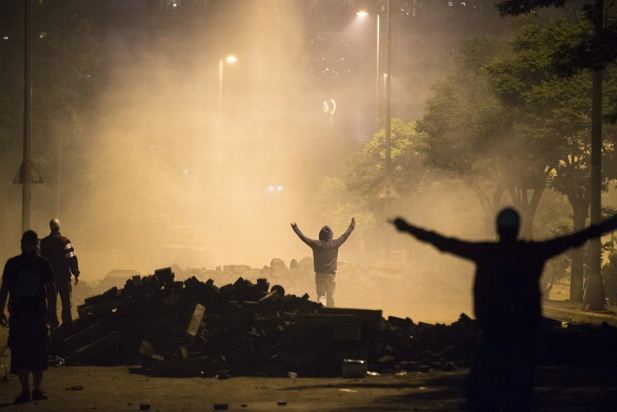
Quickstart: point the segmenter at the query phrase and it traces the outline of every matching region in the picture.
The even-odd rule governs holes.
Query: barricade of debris
[[[475,338],[474,321],[464,315],[452,325],[415,324],[411,319],[389,317],[386,321],[379,310],[326,308],[304,296],[288,295],[280,285],[272,286],[263,278],[254,283],[240,277],[232,284],[218,287],[210,280],[203,282],[193,277],[181,282],[175,280],[171,268],[163,268],[148,276],[130,278],[122,289],[114,287],[102,294],[88,298],[78,309],[79,317],[70,325],[60,327],[52,333],[52,352],[66,359],[66,365],[141,365],[138,371],[158,376],[196,376],[225,378],[234,375],[288,376],[289,371],[305,376],[331,376],[340,374],[342,359],[361,359],[366,361],[369,370],[379,372],[448,370],[468,362]]]

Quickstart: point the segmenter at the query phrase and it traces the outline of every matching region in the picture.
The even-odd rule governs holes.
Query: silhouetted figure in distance
[[[481,332],[480,345],[472,366],[468,396],[471,410],[488,411],[502,409],[508,411],[533,411],[533,338],[541,320],[541,297],[539,281],[546,261],[570,248],[583,245],[587,240],[617,229],[617,215],[611,218],[576,233],[543,241],[518,240],[520,217],[514,209],[506,208],[499,212],[496,223],[499,240],[495,242],[470,242],[447,237],[412,225],[400,217],[391,222],[400,231],[409,233],[420,241],[430,243],[442,252],[448,252],[474,262],[476,267],[473,289],[474,312]]]
[[[316,290],[318,300],[325,295],[327,307],[335,307],[334,297],[335,289],[335,276],[337,268],[338,249],[347,239],[353,231],[355,226],[355,220],[353,217],[349,226],[345,232],[337,239],[333,239],[333,233],[330,227],[326,225],[322,227],[319,233],[319,240],[310,239],[303,234],[295,222],[291,223],[291,227],[301,240],[309,246],[313,250],[314,268],[316,275]]]
[[[70,240],[61,234],[60,229],[60,222],[56,217],[49,222],[50,234],[41,240],[40,248],[41,250],[41,255],[50,261],[53,271],[57,291],[60,297],[62,307],[61,316],[63,324],[70,324],[72,320],[71,308],[72,304],[72,295],[71,274],[75,279],[77,285],[80,273],[78,265],[78,260],[73,246]]]
[[[24,403],[33,400],[43,400],[47,397],[41,392],[41,384],[43,377],[43,371],[47,368],[48,346],[48,325],[57,325],[56,302],[56,291],[51,266],[47,260],[39,255],[39,240],[36,232],[29,230],[23,233],[21,244],[22,254],[8,260],[4,268],[0,290],[0,319],[5,322],[4,308],[8,297],[9,321],[9,334],[8,345],[11,350],[11,373],[18,375],[22,389],[21,393],[15,400],[15,404]],[[29,376],[31,372],[33,376],[33,391],[30,393]]]

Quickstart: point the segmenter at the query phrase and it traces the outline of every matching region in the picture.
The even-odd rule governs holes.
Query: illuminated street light
[[[285,188],[281,185],[270,185],[267,187],[267,191],[272,193],[277,192],[282,192],[284,189]]]
[[[223,85],[224,67],[226,62],[229,65],[234,65],[238,60],[237,56],[233,55],[234,54],[230,54],[223,58],[219,59],[219,85],[218,96],[219,110],[222,114],[223,108],[222,110],[223,100]]]
[[[391,188],[391,174],[392,170],[391,161],[392,144],[391,115],[391,82],[392,78],[391,71],[391,43],[390,0],[385,0],[385,9],[376,13],[376,66],[377,80],[376,84],[377,88],[377,129],[381,128],[380,94],[381,72],[380,62],[382,58],[381,53],[381,38],[380,33],[381,15],[385,13],[385,66],[383,71],[384,93],[384,112],[386,143],[385,152],[384,195],[386,215],[389,215],[389,208],[392,195]],[[389,233],[387,231],[386,244],[386,250],[389,258],[391,249]],[[369,15],[365,11],[361,10],[355,14],[359,17],[364,17]]]

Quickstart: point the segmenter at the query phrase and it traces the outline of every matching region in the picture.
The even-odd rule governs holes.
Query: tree
[[[518,113],[504,103],[496,91],[488,67],[499,55],[499,45],[485,40],[476,40],[469,43],[463,48],[453,73],[445,80],[436,85],[434,97],[428,102],[426,112],[418,126],[426,138],[422,147],[428,165],[449,171],[466,182],[477,195],[491,225],[497,208],[501,206],[504,194],[508,194],[513,204],[523,215],[522,236],[532,237],[534,215],[556,161],[550,151],[550,145],[536,133],[528,133],[524,124],[519,121]]]
[[[374,208],[383,190],[383,184],[385,176],[385,160],[386,140],[385,131],[382,129],[376,133],[372,139],[363,146],[362,150],[356,153],[348,160],[346,182],[348,190],[356,194]],[[392,173],[391,182],[394,192],[401,194],[412,192],[422,181],[423,173],[422,164],[418,150],[418,145],[421,139],[415,122],[407,122],[394,118],[392,122],[392,144],[391,148],[392,164]]]
[[[572,209],[573,231],[585,228],[590,202],[590,150],[588,124],[591,110],[591,99],[588,93],[592,83],[585,73],[578,73],[568,77],[562,77],[550,58],[554,44],[577,36],[583,28],[581,24],[563,20],[546,25],[530,20],[521,26],[511,46],[513,53],[492,63],[488,68],[492,76],[494,86],[504,104],[516,111],[527,134],[535,134],[537,139],[544,139],[550,147],[551,156],[557,159],[549,180],[549,187],[566,196]],[[571,300],[578,301],[582,300],[583,282],[583,250],[574,250],[572,259]],[[605,172],[603,180],[604,189],[614,175]],[[612,147],[606,146],[605,155],[612,153]]]
[[[604,70],[608,63],[614,62],[617,57],[617,23],[614,18],[605,18],[605,11],[604,0],[595,0],[593,4],[583,6],[584,19],[580,23],[588,23],[589,30],[581,32],[576,42],[564,42],[556,43],[550,56],[556,68],[560,68],[565,74],[571,74],[582,70],[591,69],[592,73],[591,153],[591,223],[597,223],[601,218],[601,200],[602,172],[601,168],[602,146],[602,91]],[[590,264],[590,275],[588,279],[585,300],[586,306],[593,310],[603,310],[605,306],[604,293],[600,274],[601,268],[601,247],[599,239],[591,240]],[[544,7],[566,5],[566,0],[506,0],[499,3],[498,7],[503,15],[518,15],[534,11]]]

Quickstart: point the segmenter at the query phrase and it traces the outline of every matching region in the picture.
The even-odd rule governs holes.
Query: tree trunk
[[[570,289],[570,301],[578,303],[582,302],[583,294],[584,262],[584,246],[571,250],[571,266]],[[588,202],[580,201],[575,204],[571,204],[573,211],[573,231],[576,232],[584,229],[588,212]]]
[[[483,190],[481,187],[470,180],[467,180],[467,183],[471,189],[475,192],[477,196],[484,213],[484,225],[487,236],[495,235],[495,217],[498,212],[498,208],[501,202],[505,190],[502,185],[497,185],[490,194],[486,192],[489,190]]]
[[[512,188],[508,190],[514,206],[517,209],[521,216],[521,224],[520,237],[526,239],[531,239],[533,235],[533,223],[538,205],[543,193],[543,189],[526,189]],[[531,197],[528,196],[528,190],[531,190]]]

